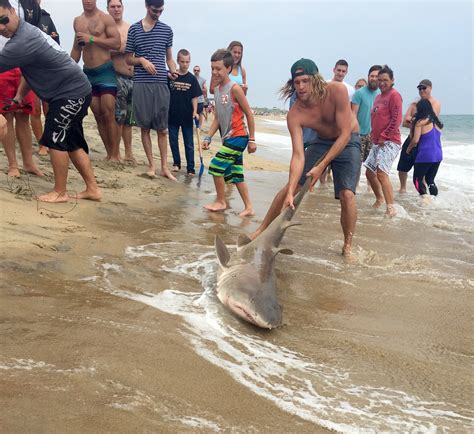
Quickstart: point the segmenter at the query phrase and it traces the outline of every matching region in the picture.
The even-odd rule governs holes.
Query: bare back
[[[133,75],[133,66],[127,64],[125,50],[127,41],[128,31],[130,26],[127,22],[123,21],[119,24],[116,24],[120,35],[121,43],[120,50],[111,52],[114,68],[117,73],[130,77],[134,76]]]
[[[301,128],[310,128],[316,131],[321,138],[330,139],[334,139],[340,136],[341,130],[336,114],[336,107],[342,103],[347,104],[347,112],[344,112],[345,119],[350,125],[351,132],[358,132],[359,128],[356,116],[351,111],[350,105],[347,101],[347,90],[343,84],[336,82],[327,82],[327,93],[325,97],[322,101],[315,101],[310,104],[303,104],[297,100],[291,111],[291,115],[292,121],[296,122]],[[343,101],[339,100],[344,97]]]
[[[97,9],[92,15],[85,15],[85,13],[74,19],[74,28],[75,32],[83,32],[99,38],[105,38],[110,37],[111,33],[116,32],[116,28],[115,23],[112,17]],[[101,65],[111,60],[110,49],[104,48],[96,44],[86,44],[82,49],[82,54],[84,65],[89,68],[93,68]],[[74,45],[76,49],[77,42]]]

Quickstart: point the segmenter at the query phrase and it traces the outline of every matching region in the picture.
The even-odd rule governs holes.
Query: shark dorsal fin
[[[244,246],[252,242],[252,240],[248,235],[244,234],[239,234],[237,241],[237,247],[239,248]]]
[[[294,254],[293,250],[286,248],[283,248],[279,249],[274,249],[273,251],[275,257],[279,253],[287,255],[292,255]]]
[[[229,262],[230,256],[229,252],[227,248],[224,243],[218,235],[216,235],[215,240],[215,247],[217,258],[221,267],[225,268]]]

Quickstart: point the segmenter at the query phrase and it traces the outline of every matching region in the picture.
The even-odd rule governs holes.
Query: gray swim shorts
[[[116,122],[121,125],[128,125],[132,126],[136,124],[135,123],[133,116],[132,96],[133,92],[133,83],[132,78],[118,73],[116,73],[117,79],[117,92],[116,99],[115,114]]]
[[[168,115],[170,99],[170,92],[167,84],[157,83],[134,83],[133,92],[133,109],[136,125],[141,128],[146,129],[160,130],[167,129],[168,125]]]
[[[333,174],[335,198],[339,200],[339,191],[346,189],[351,190],[355,195],[357,183],[359,179],[361,166],[360,145],[360,140],[359,133],[352,133],[349,142],[340,154],[330,163]],[[306,175],[325,152],[327,152],[334,143],[334,141],[318,137],[316,142],[309,144],[305,150],[305,164],[302,176],[298,184],[303,185],[307,179]]]

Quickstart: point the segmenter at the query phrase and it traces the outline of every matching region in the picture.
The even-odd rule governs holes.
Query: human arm
[[[247,80],[246,71],[244,67],[241,67],[242,77],[242,86],[241,86],[244,91],[245,96],[246,95],[248,90]]]
[[[79,62],[82,54],[82,48],[79,44],[79,42],[75,37],[74,39],[73,46],[70,55],[73,60],[77,63]],[[73,28],[76,33],[76,28],[77,16],[74,20],[73,27]]]
[[[121,40],[119,32],[114,20],[110,15],[105,14],[101,17],[105,26],[105,36],[97,36],[93,35],[83,32],[76,32],[75,40],[79,43],[83,43],[85,45],[90,45],[94,44],[102,48],[109,50],[119,50],[121,45]]]
[[[176,63],[175,62],[172,56],[172,49],[173,48],[169,47],[166,50],[166,63],[168,67],[169,73],[171,76],[170,78],[174,80],[178,76]]]
[[[198,102],[198,97],[193,97],[191,101],[192,105],[193,113],[193,118],[199,120],[199,116],[197,112]]]
[[[31,89],[25,78],[22,76],[20,80],[20,84],[19,85],[15,96],[14,99],[17,103],[21,105],[22,104],[25,97]]]
[[[249,137],[248,152],[253,154],[256,150],[257,146],[255,142],[255,123],[254,116],[243,90],[240,86],[234,85],[232,88],[232,94],[234,98],[240,106],[242,110],[246,117],[249,133]]]
[[[409,154],[417,145],[420,139],[423,126],[427,125],[427,120],[423,119],[417,122],[414,128],[413,135],[412,135],[410,143],[407,148],[406,153]]]
[[[357,117],[359,109],[359,104],[355,104],[354,102],[351,103],[351,107],[352,113],[353,113],[355,117]]]
[[[217,114],[217,112],[214,112],[214,117],[210,127],[208,131],[208,135],[203,140],[201,145],[202,149],[207,150],[209,149],[212,138],[219,128],[219,122]]]
[[[414,115],[416,111],[416,105],[415,103],[411,103],[403,119],[402,127],[409,128],[411,127],[412,120]]]
[[[392,95],[389,102],[388,106],[390,114],[390,119],[387,126],[385,128],[381,133],[379,137],[379,145],[382,145],[392,137],[396,131],[399,131],[399,128],[402,121],[402,99],[400,94],[396,91]]]
[[[139,65],[143,67],[150,75],[156,75],[156,69],[153,63],[143,57],[135,57],[133,53],[127,51],[126,55],[125,60],[128,65],[134,66],[134,67]]]
[[[206,84],[206,83],[205,81],[202,87],[202,93],[204,98],[207,99],[208,95],[208,90]]]

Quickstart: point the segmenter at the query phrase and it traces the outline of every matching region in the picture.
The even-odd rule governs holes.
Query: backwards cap
[[[302,75],[314,75],[319,72],[318,68],[314,62],[309,59],[302,58],[297,61],[292,65],[291,69],[291,73],[292,79]]]

